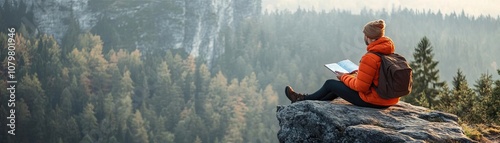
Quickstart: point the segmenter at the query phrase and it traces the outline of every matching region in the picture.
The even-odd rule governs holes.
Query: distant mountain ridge
[[[411,60],[412,53],[420,38],[427,35],[434,48],[435,57],[440,63],[437,68],[441,70],[441,78],[447,81],[451,81],[453,75],[459,67],[467,76],[468,81],[474,81],[479,77],[479,73],[494,73],[498,69],[500,58],[494,54],[500,52],[496,42],[500,37],[500,22],[499,18],[485,16],[475,17],[469,17],[464,13],[443,14],[407,9],[395,9],[390,12],[369,10],[363,11],[358,15],[347,11],[328,11],[318,12],[299,9],[295,12],[285,11],[266,12],[261,13],[261,1],[227,0],[216,1],[200,0],[149,0],[144,2],[132,1],[102,0],[37,0],[33,1],[25,0],[0,0],[0,4],[5,10],[7,4],[17,7],[18,12],[27,12],[27,14],[15,16],[1,13],[3,22],[17,21],[12,24],[18,26],[21,21],[27,26],[32,25],[41,33],[46,33],[54,36],[60,43],[73,26],[82,32],[89,31],[100,36],[104,44],[104,52],[114,49],[140,49],[144,55],[167,49],[176,49],[198,57],[210,65],[230,48],[236,49],[232,54],[240,54],[244,51],[251,51],[260,45],[271,50],[281,51],[285,50],[294,53],[298,51],[303,55],[317,57],[303,62],[312,63],[323,63],[332,61],[331,57],[340,58],[359,59],[364,52],[361,28],[367,21],[377,19],[385,19],[387,23],[386,35],[392,38],[396,45],[396,51]],[[236,42],[239,37],[243,41],[253,35],[260,38],[251,42]],[[268,59],[266,63],[272,62],[279,63],[290,62],[277,59]],[[250,63],[255,62],[257,58],[239,60]],[[317,64],[308,64],[307,69],[317,68]],[[255,17],[254,23],[249,24],[244,22]],[[343,53],[331,51],[332,46]],[[235,56],[225,60],[239,58]],[[275,57],[275,53],[270,56]]]
[[[138,48],[145,52],[155,48],[162,49],[184,49],[187,53],[204,58],[208,62],[224,52],[223,45],[224,43],[220,41],[219,32],[234,28],[238,23],[246,18],[260,15],[261,11],[261,1],[231,0],[220,0],[215,1],[207,0],[161,0],[139,1],[90,0],[48,0],[44,1],[16,0],[0,0],[2,7],[7,4],[19,9],[26,9],[26,13],[33,13],[33,18],[24,19],[22,23],[29,23],[35,26],[40,33],[45,33],[54,36],[60,43],[71,26],[70,24],[72,20],[76,21],[81,31],[91,31],[92,33],[100,35],[104,42],[105,46],[132,49]]]

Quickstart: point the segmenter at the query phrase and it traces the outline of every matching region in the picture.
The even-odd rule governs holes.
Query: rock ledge
[[[277,118],[279,122],[280,129],[278,133],[278,141],[287,143],[298,142],[304,143],[309,142],[413,142],[475,142],[463,134],[461,127],[457,124],[458,116],[451,114],[432,110],[422,107],[409,104],[402,101],[395,105],[386,109],[375,109],[355,106],[341,99],[337,99],[331,102],[323,101],[303,101],[288,105],[281,105],[277,106]]]

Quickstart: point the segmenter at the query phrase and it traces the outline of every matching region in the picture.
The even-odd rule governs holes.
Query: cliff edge
[[[288,105],[281,105],[277,106],[277,118],[279,122],[280,129],[278,133],[278,138],[280,142],[290,143],[295,142],[397,142],[475,142],[464,135],[463,130],[457,122],[459,118],[455,115],[433,110],[418,106],[414,106],[401,100],[398,104],[385,109],[378,109],[361,107],[355,106],[341,99],[337,99],[331,102],[323,101],[303,101]]]

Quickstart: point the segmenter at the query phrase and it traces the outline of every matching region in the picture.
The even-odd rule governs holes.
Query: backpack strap
[[[368,53],[371,53],[376,55],[380,58],[380,62],[382,62],[382,56],[384,55],[386,55],[378,52],[372,52],[368,51]],[[372,82],[371,85],[371,87],[378,87],[376,86],[375,86],[374,82]],[[379,71],[377,72],[380,72],[380,68],[378,69]],[[381,64],[380,66],[382,66]]]
[[[377,52],[372,52],[368,51],[368,53],[371,53],[376,55],[380,57],[383,55],[390,55],[388,54],[384,54]]]

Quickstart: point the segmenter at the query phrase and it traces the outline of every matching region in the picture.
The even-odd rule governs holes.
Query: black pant
[[[329,79],[323,85],[319,90],[312,94],[304,97],[305,100],[312,100],[331,101],[338,97],[340,97],[345,100],[351,103],[352,104],[363,107],[382,108],[388,108],[385,106],[380,106],[371,104],[366,102],[361,99],[358,92],[354,90],[353,90],[347,86],[342,82],[337,80]]]

